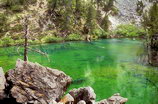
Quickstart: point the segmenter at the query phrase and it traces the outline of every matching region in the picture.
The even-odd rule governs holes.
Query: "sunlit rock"
[[[69,104],[73,104],[74,102],[74,98],[69,94],[65,95],[61,100],[60,103]]]
[[[12,97],[16,99],[17,102],[22,103],[26,103],[30,102],[38,104],[46,104],[51,103],[52,100],[57,101],[61,100],[60,99],[64,94],[68,87],[71,82],[71,78],[64,73],[64,72],[39,65],[38,63],[27,62],[21,61],[23,60],[18,60],[16,64],[16,68],[13,70],[8,71],[7,78],[7,80],[11,82],[12,84],[13,85],[9,85],[12,87],[11,92]]]

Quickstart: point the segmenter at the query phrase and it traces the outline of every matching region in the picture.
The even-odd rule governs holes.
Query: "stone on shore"
[[[74,104],[78,104],[77,103],[82,100],[86,102],[86,104],[90,104],[94,101],[95,101],[96,98],[96,94],[95,94],[93,89],[90,87],[83,87],[85,88],[74,89],[70,91],[69,90],[69,94],[73,97],[75,101],[74,100]]]
[[[69,94],[65,95],[60,101],[61,103],[68,104],[73,104],[74,102],[74,98]]]
[[[5,90],[6,80],[3,69],[0,67],[0,99],[1,101],[4,97],[5,99]]]
[[[7,76],[8,76],[7,79],[8,82],[12,83],[12,85],[9,85],[12,87],[11,92],[12,97],[15,98],[18,103],[25,103],[48,104],[52,102],[50,101],[59,101],[60,99],[64,94],[71,82],[71,78],[68,76],[63,72],[58,70],[45,67],[42,66],[37,63],[27,62],[21,61],[23,60],[18,60],[16,64],[16,68],[13,70],[8,71]]]

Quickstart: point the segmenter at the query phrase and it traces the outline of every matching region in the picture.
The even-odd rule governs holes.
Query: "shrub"
[[[24,39],[18,39],[20,40],[15,40],[15,44],[18,45],[23,45],[24,43]]]
[[[107,38],[110,33],[110,31],[106,32],[102,30],[98,29],[96,29],[94,30],[92,35],[95,36],[97,36],[99,38]]]
[[[6,37],[2,37],[2,39],[0,41],[1,41],[1,45],[4,46],[9,46],[14,45],[14,40],[9,36],[4,36]]]
[[[133,37],[142,36],[146,35],[146,34],[145,30],[139,27],[135,26],[131,24],[123,24],[125,25],[120,25],[116,28],[115,33],[116,35],[120,35],[128,37]]]
[[[53,35],[49,35],[44,37],[40,40],[44,43],[48,43],[57,42],[63,41],[63,38],[61,37],[57,37]]]
[[[39,40],[30,40],[27,42],[31,45],[33,45],[41,43]]]
[[[79,40],[83,40],[82,36],[78,34],[72,33],[74,34],[69,34],[66,38],[66,40],[73,41]]]

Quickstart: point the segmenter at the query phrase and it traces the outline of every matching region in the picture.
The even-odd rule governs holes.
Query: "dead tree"
[[[28,56],[27,58],[28,50],[28,36],[29,32],[28,21],[28,17],[25,17],[24,22],[24,36],[25,40],[24,45],[24,61],[28,61]]]
[[[29,32],[29,19],[28,21],[29,17],[27,15],[24,19],[24,41],[25,39],[24,44],[24,61],[27,62],[28,60],[28,52],[29,50],[32,51],[36,52],[47,57],[48,61],[50,61],[47,53],[45,53],[39,50],[33,49],[28,46]]]

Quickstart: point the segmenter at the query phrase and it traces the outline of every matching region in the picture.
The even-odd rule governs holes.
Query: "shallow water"
[[[81,87],[86,86],[92,86],[97,94],[97,100],[99,100],[110,97],[112,95],[119,92],[122,96],[127,97],[129,100],[127,104],[158,104],[158,69],[145,65],[146,56],[144,47],[143,42],[139,40],[123,39],[109,39],[105,40],[100,40],[93,42],[89,43],[85,42],[72,42],[52,44],[40,45],[36,46],[32,46],[32,48],[36,48],[49,54],[49,61],[47,57],[43,56],[38,53],[34,52],[29,52],[29,61],[37,62],[45,66],[62,70],[73,78],[74,82],[69,89]],[[14,68],[17,58],[22,58],[22,48],[17,49],[17,47],[10,47],[8,48],[0,48],[0,64],[6,71],[9,69]]]

